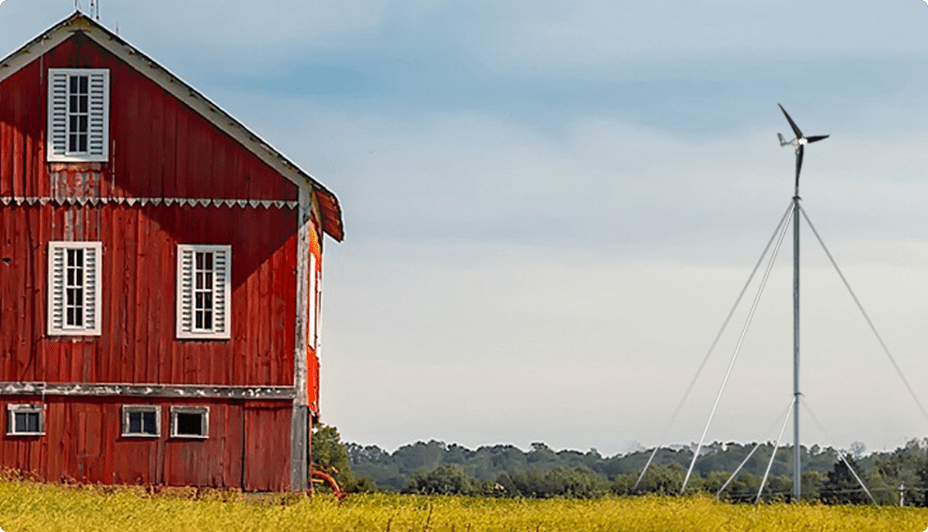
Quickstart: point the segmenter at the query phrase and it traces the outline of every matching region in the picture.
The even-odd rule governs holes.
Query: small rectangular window
[[[82,249],[65,249],[66,258],[65,265],[65,283],[64,287],[65,293],[65,327],[83,327],[84,291],[84,254]]]
[[[68,153],[86,153],[87,149],[89,108],[88,103],[88,82],[89,76],[73,74],[69,78],[69,93],[67,114],[68,118]]]
[[[171,406],[171,437],[180,438],[208,438],[209,407],[191,406]]]
[[[20,436],[37,436],[45,434],[45,404],[9,404],[7,407],[8,414],[7,429],[7,435]]]
[[[122,436],[127,437],[156,437],[160,435],[160,407],[152,405],[124,405],[122,408]]]
[[[193,290],[194,298],[194,317],[193,332],[212,332],[213,324],[213,298],[214,284],[213,280],[214,274],[214,251],[194,251],[194,274],[195,282]]]

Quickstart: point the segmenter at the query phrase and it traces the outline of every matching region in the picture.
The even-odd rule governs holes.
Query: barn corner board
[[[189,485],[261,491],[306,489],[312,420],[319,414],[318,327],[323,236],[340,242],[344,236],[341,208],[335,194],[189,85],[89,17],[78,11],[0,61],[0,411],[6,427],[0,433],[0,467],[28,470],[52,482],[66,477],[104,483]]]

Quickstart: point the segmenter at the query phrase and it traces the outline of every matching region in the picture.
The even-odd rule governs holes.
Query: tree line
[[[598,451],[553,450],[544,443],[534,442],[526,452],[512,445],[481,446],[475,450],[434,440],[405,445],[390,453],[376,446],[341,442],[334,427],[317,427],[312,446],[316,469],[335,468],[338,482],[350,491],[383,491],[426,494],[452,494],[493,497],[572,498],[595,498],[608,495],[679,494],[693,454],[694,445],[659,448],[644,477],[640,474],[654,449],[644,449],[604,458]],[[863,444],[855,443],[849,453],[815,445],[801,448],[801,498],[830,504],[871,503],[870,494],[880,504],[898,504],[901,498],[905,505],[928,506],[928,438],[912,441],[894,451],[866,454]],[[686,488],[687,493],[705,492],[729,501],[754,502],[772,454],[774,443],[749,444],[717,442],[703,447]],[[782,447],[776,452],[761,500],[790,500],[792,489],[792,447]],[[870,495],[858,483],[855,472],[867,487]],[[729,478],[743,462],[739,475]]]

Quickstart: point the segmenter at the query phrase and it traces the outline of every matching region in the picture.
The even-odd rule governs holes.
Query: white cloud
[[[723,60],[727,58],[746,58],[774,60],[817,60],[832,56],[848,58],[877,53],[912,53],[924,46],[924,34],[919,21],[928,16],[917,3],[900,1],[877,3],[861,1],[847,2],[836,0],[812,3],[795,0],[762,3],[733,0],[713,0],[681,3],[661,0],[649,2],[585,0],[567,3],[508,2],[494,33],[493,50],[499,51],[504,62],[554,72],[558,70],[620,72],[631,67],[638,69],[669,63],[683,63],[694,60]]]
[[[406,243],[359,250],[369,261],[344,263],[349,247],[335,251],[336,263],[327,270],[326,332],[323,362],[326,372],[324,419],[340,426],[346,438],[393,447],[422,437],[473,445],[503,441],[524,445],[542,439],[552,445],[617,452],[631,438],[654,445],[748,273],[748,268],[691,265],[684,261],[617,261],[591,251],[568,254],[521,247],[460,244],[425,250]],[[841,445],[859,438],[879,446],[887,433],[913,435],[927,427],[833,271],[818,251],[810,248],[805,259],[803,318],[803,389],[813,410]],[[791,399],[791,277],[788,249],[784,249],[745,343],[711,437],[729,440],[756,440]],[[899,300],[928,290],[920,263],[887,268],[883,265],[845,266],[845,273],[922,400],[928,402],[928,387],[912,378],[928,370],[918,347],[928,339],[919,324],[928,314],[928,302]],[[734,319],[671,434],[673,442],[698,439],[753,296],[753,289]],[[827,444],[826,438],[807,424],[810,439]],[[885,409],[899,410],[892,419],[885,419]]]
[[[257,3],[244,0],[228,0],[218,6],[210,3],[169,0],[154,2],[138,2],[126,0],[115,0],[101,4],[100,22],[170,69],[178,69],[182,77],[190,78],[181,67],[193,61],[192,71],[234,72],[259,76],[268,71],[280,71],[311,58],[322,51],[354,49],[375,39],[381,31],[386,0],[349,0],[332,3],[320,0],[279,0]],[[0,37],[0,42],[8,52],[69,15],[71,5],[66,2],[37,3],[33,0],[14,0],[5,4],[0,12],[0,27],[10,40]],[[79,2],[85,12],[89,12],[88,0]]]

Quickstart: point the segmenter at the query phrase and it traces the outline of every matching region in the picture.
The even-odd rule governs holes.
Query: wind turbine
[[[782,135],[778,133],[781,146],[791,145],[795,146],[796,162],[796,169],[795,192],[793,199],[793,221],[794,235],[793,244],[794,259],[793,270],[794,276],[793,291],[794,345],[793,362],[794,392],[793,411],[794,433],[793,480],[793,495],[796,501],[800,500],[801,490],[800,437],[799,404],[801,393],[799,389],[800,342],[800,231],[799,180],[805,145],[825,139],[828,135],[805,137],[799,128],[782,106],[778,104],[797,138],[787,142]]]
[[[793,140],[787,141],[778,133],[781,146],[791,145],[795,147],[796,161],[796,171],[795,192],[791,204],[770,240],[761,257],[762,260],[778,235],[777,242],[737,345],[701,438],[694,451],[680,494],[684,493],[714,415],[736,359],[779,248],[791,219],[793,227],[793,322],[794,328],[793,357],[793,400],[790,405],[793,410],[794,435],[793,456],[793,501],[799,501],[801,497],[801,451],[799,406],[802,395],[800,390],[800,215],[804,217],[875,336],[927,422],[928,412],[923,406],[910,385],[829,251],[801,207],[798,185],[805,145],[825,139],[830,135],[806,137],[782,106],[778,104],[796,136]],[[671,420],[672,424],[734,312],[733,307],[690,385]],[[857,481],[875,504],[875,499],[857,474],[844,457],[843,453],[839,452],[839,459],[844,460]],[[779,444],[778,439],[757,495],[759,501]],[[636,489],[660,447],[660,442],[652,452],[633,489]],[[760,259],[735,303],[736,308],[761,264]],[[730,477],[729,482],[737,475],[744,463]],[[788,415],[781,430],[782,435],[789,417]],[[719,495],[728,484],[719,489]]]
[[[796,162],[796,180],[795,184],[796,190],[796,194],[798,197],[798,185],[805,145],[822,140],[829,137],[831,135],[824,135],[808,137],[804,136],[799,128],[785,110],[781,104],[778,105],[788,121],[796,137],[792,140],[786,141],[782,134],[778,133],[781,146],[791,145],[795,146]]]

